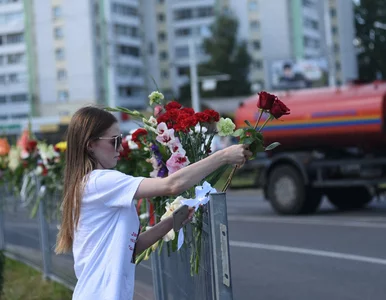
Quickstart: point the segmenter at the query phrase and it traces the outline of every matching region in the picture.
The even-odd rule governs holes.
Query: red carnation
[[[26,149],[28,152],[32,152],[36,149],[37,143],[37,141],[35,140],[28,140],[27,144]]]
[[[137,143],[138,142],[140,142],[139,137],[142,136],[146,136],[148,133],[145,129],[141,128],[137,129],[132,135],[132,140]]]
[[[207,114],[208,118],[208,122],[210,123],[217,122],[220,120],[220,117],[219,113],[214,110],[210,109],[205,109],[203,113]]]
[[[172,101],[166,105],[165,106],[166,111],[168,111],[172,109],[179,109],[183,106],[181,104],[175,101]]]
[[[281,116],[290,114],[290,110],[283,102],[278,99],[276,99],[273,103],[273,104],[270,110],[270,114],[277,119],[279,119]]]
[[[259,99],[257,105],[257,107],[264,110],[268,110],[272,108],[274,101],[278,98],[274,95],[263,91],[258,94],[259,95]]]

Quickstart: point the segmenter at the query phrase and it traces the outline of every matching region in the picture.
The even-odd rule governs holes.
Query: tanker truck
[[[267,123],[263,130],[265,146],[278,141],[281,145],[273,150],[265,152],[247,163],[243,168],[257,170],[256,187],[262,189],[267,200],[278,214],[311,214],[318,210],[323,196],[327,196],[328,200],[339,210],[349,210],[362,208],[372,201],[376,195],[381,195],[386,189],[386,81],[378,81],[373,83],[361,84],[350,84],[336,88],[331,87],[279,92],[272,92],[291,109],[291,114]],[[241,102],[234,116],[236,128],[244,127],[246,119],[253,125],[259,116],[257,106],[258,94]]]

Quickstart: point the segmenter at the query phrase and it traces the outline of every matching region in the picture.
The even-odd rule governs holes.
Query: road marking
[[[228,215],[228,221],[247,222],[260,222],[271,223],[294,224],[302,224],[324,226],[333,226],[352,227],[369,228],[386,229],[386,223],[374,223],[362,221],[349,221],[341,220],[337,221],[324,219],[307,219],[307,220],[295,218],[278,217],[280,218],[267,217],[232,215]]]
[[[276,245],[256,243],[245,242],[237,241],[230,241],[230,246],[244,248],[248,248],[266,250],[294,253],[325,257],[341,259],[370,263],[375,264],[386,265],[386,259],[371,257],[355,255],[344,253],[326,251],[303,248],[292,247]]]

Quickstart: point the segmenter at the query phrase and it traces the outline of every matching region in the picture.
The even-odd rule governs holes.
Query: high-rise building
[[[27,50],[24,32],[25,26],[23,4],[22,0],[0,0],[0,94],[0,134],[7,133],[14,133],[20,131],[20,120],[27,120],[30,110],[28,91],[28,83]]]
[[[141,1],[144,25],[144,49],[146,61],[146,76],[148,79],[148,93],[155,88],[154,80],[157,84],[167,96],[178,95],[179,88],[188,82],[189,78],[189,71],[190,47],[189,43],[193,42],[193,46],[195,50],[195,55],[197,63],[201,63],[208,59],[203,50],[202,45],[203,40],[210,32],[209,27],[214,22],[215,14],[216,0],[150,0],[146,1]]]
[[[221,11],[233,13],[239,19],[239,37],[247,41],[252,59],[250,78],[251,83],[258,89],[263,87],[268,89],[285,87],[281,82],[286,82],[286,78],[295,72],[298,80],[292,80],[287,88],[297,88],[327,84],[341,84],[357,77],[357,65],[353,43],[354,37],[354,28],[353,5],[352,1],[340,0],[319,1],[315,0],[272,0],[268,1],[256,0],[219,0]],[[312,79],[300,80],[302,71],[307,72],[307,76]]]

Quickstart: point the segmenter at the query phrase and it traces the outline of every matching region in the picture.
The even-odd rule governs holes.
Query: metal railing
[[[183,247],[177,252],[168,252],[165,244],[160,256],[156,251],[151,256],[151,263],[153,282],[154,299],[160,300],[178,299],[201,300],[209,299],[218,300],[232,300],[232,292],[228,236],[228,230],[226,206],[226,197],[225,193],[211,194],[211,200],[204,207],[200,268],[197,275],[190,276],[190,256],[193,249],[188,245]],[[71,254],[57,255],[54,252],[59,221],[59,214],[55,212],[58,206],[59,197],[46,196],[39,202],[36,216],[31,219],[30,212],[37,199],[22,200],[4,186],[0,186],[0,249],[4,249],[7,255],[41,271],[43,278],[57,281],[73,290],[76,283],[76,279],[73,269],[73,258]],[[192,228],[188,224],[186,234],[186,241],[194,238]],[[36,198],[40,189],[36,189],[35,196]]]

